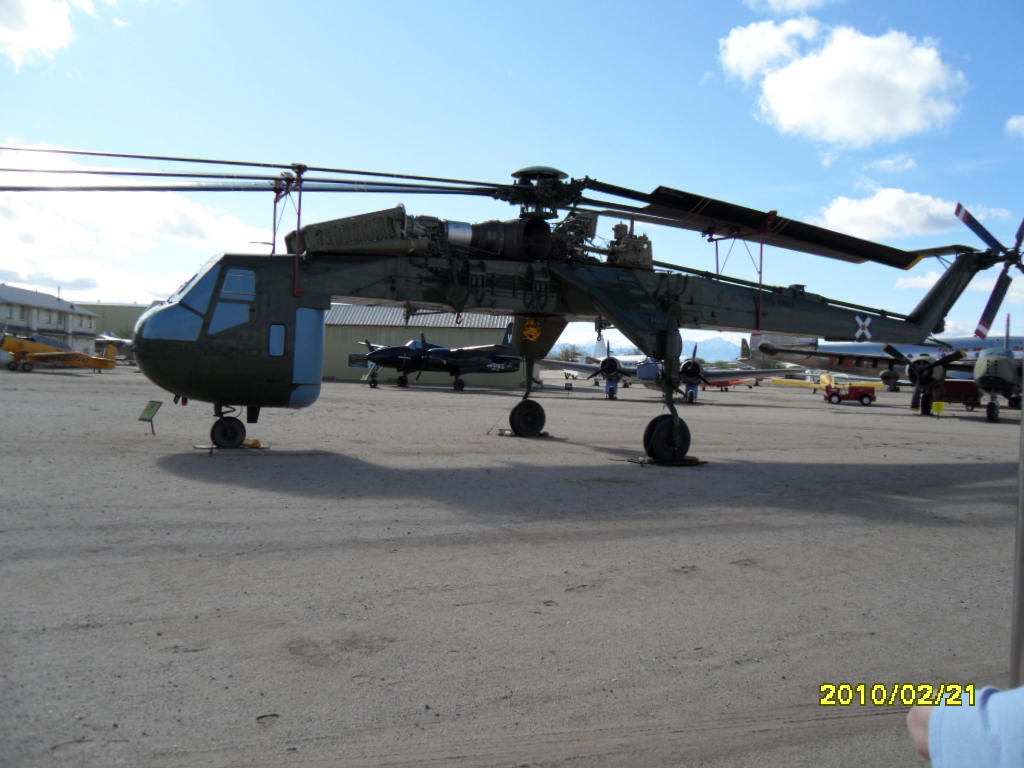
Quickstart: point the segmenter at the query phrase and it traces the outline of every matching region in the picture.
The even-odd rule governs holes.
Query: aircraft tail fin
[[[514,323],[509,323],[506,329],[503,339],[502,338],[501,346],[508,347],[512,347],[513,329]]]
[[[750,345],[746,339],[741,339],[741,353],[739,359],[746,360],[751,358],[751,349]]]
[[[596,341],[593,356],[598,359],[603,359],[608,356],[609,352],[608,346],[603,339]]]
[[[115,359],[116,355],[116,345],[108,343],[105,350],[104,355],[104,359],[111,360]]]

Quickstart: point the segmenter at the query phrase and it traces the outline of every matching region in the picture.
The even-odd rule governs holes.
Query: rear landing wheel
[[[7,366],[9,370],[13,371],[17,371],[18,367],[18,363],[13,361],[7,363]]]
[[[371,379],[367,382],[371,388],[377,388],[378,386],[378,380],[376,379]]]
[[[21,370],[27,373],[32,371],[34,366],[31,362],[22,362],[21,365]]]
[[[460,378],[456,378],[453,384],[455,391],[462,391],[465,387],[465,382]]]
[[[547,417],[541,405],[532,400],[523,400],[512,409],[509,418],[510,426],[515,434],[526,437],[534,437],[539,435],[543,429]]]
[[[397,377],[396,383],[398,387],[406,387],[408,384],[408,377],[404,374]]]
[[[233,417],[224,417],[216,420],[211,429],[211,439],[214,445],[220,448],[237,448],[244,442],[246,431],[244,424],[238,419]]]

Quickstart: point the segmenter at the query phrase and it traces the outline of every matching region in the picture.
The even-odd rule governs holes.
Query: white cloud
[[[828,4],[832,0],[744,0],[744,5],[757,12],[767,12],[776,15],[786,15],[801,14]]]
[[[51,58],[55,52],[68,46],[73,36],[73,32],[70,20],[70,8],[68,4],[59,0],[0,0],[0,53],[10,58],[16,71],[26,62],[32,63],[39,58]]]
[[[941,276],[941,272],[933,270],[929,270],[925,275],[919,275],[900,277],[896,282],[895,287],[898,289],[916,289],[927,290],[934,286]]]
[[[798,43],[801,39],[812,40],[819,34],[820,24],[814,18],[789,19],[781,24],[771,21],[760,22],[732,29],[728,37],[719,41],[720,59],[727,74],[737,76],[748,83],[772,69],[780,60],[791,61],[799,57]]]
[[[266,246],[254,244],[270,240],[270,231],[252,226],[229,213],[172,192],[32,192],[26,193],[0,193],[0,216],[5,224],[0,229],[0,273],[6,281],[44,290],[62,286],[65,299],[146,302],[169,295],[206,260],[219,251],[266,252]],[[0,152],[0,164],[7,166],[74,170],[85,168],[63,156]],[[56,183],[52,174],[0,174],[6,184],[51,184],[68,182],[68,176]],[[76,182],[97,183],[97,177],[76,177]]]
[[[940,233],[954,230],[959,225],[954,213],[956,204],[932,196],[890,188],[876,190],[870,197],[858,199],[838,197],[822,210],[822,215],[809,219],[812,223],[855,236],[871,240],[887,240],[899,237]]]
[[[1005,130],[1007,134],[1017,137],[1024,138],[1024,115],[1015,115],[1008,119],[1005,125]]]
[[[898,173],[914,169],[918,165],[909,155],[901,154],[896,156],[880,159],[867,164],[869,169],[890,173]]]
[[[759,81],[761,93],[758,103],[761,118],[783,133],[803,136],[839,147],[863,148],[880,141],[891,141],[948,124],[957,111],[956,99],[967,85],[965,76],[946,65],[933,41],[920,42],[902,32],[892,31],[874,38],[847,27],[830,28],[823,42],[805,51],[821,37],[821,24],[812,19],[800,18],[777,23],[770,20],[732,29],[728,37],[720,41],[720,60],[725,72],[749,83]]]

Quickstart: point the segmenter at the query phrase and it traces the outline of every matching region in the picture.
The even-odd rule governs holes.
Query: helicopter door
[[[294,360],[292,381],[295,386],[289,401],[289,408],[300,408],[308,406],[315,402],[320,395],[323,359],[325,311],[298,307],[296,311]]]

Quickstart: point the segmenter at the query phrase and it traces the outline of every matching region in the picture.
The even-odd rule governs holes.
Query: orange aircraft
[[[114,369],[115,365],[116,346],[108,344],[102,357],[89,355],[76,351],[61,341],[38,335],[22,337],[4,333],[0,349],[11,354],[12,358],[7,367],[12,371],[30,372],[36,364],[46,364],[85,368],[91,368],[97,371]]]

